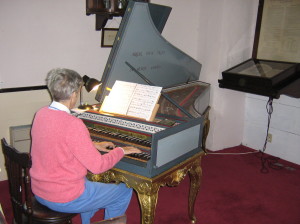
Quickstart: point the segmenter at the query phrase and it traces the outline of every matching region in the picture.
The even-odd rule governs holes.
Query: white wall
[[[42,107],[51,103],[51,99],[49,94],[47,90],[37,90],[33,91],[17,92],[4,93],[0,93],[0,102],[1,106],[0,115],[0,138],[6,138],[7,141],[10,142],[9,127],[13,126],[26,125],[31,124],[35,113],[38,109]],[[0,158],[0,170],[1,168],[0,176],[0,181],[6,179],[6,174],[4,166],[4,160],[3,155],[1,149]],[[94,99],[95,93],[90,93],[84,92],[84,102],[97,103]]]
[[[258,0],[213,0],[194,0],[188,1],[160,0],[153,1],[153,3],[169,5],[173,8],[166,26],[163,33],[167,40],[184,51],[192,56],[202,64],[202,70],[200,76],[200,80],[211,84],[211,108],[210,115],[211,123],[209,135],[207,141],[207,147],[213,151],[241,144],[243,137],[244,127],[245,97],[244,93],[219,88],[218,79],[221,79],[221,72],[251,57],[257,13]]]
[[[101,42],[101,33],[95,31],[95,20],[94,16],[86,16],[85,11],[85,1],[61,0],[42,1],[34,0],[25,1],[19,0],[0,0],[0,56],[1,63],[0,72],[0,88],[5,88],[31,86],[44,85],[44,74],[54,67],[59,67],[72,68],[80,73],[95,77],[101,77],[102,69],[106,62],[109,49],[102,49],[99,47]]]
[[[218,79],[221,79],[221,72],[251,57],[254,32],[258,4],[258,0],[228,0],[216,1],[202,0],[200,6],[200,20],[199,49],[198,47],[199,60],[203,65],[203,69],[201,77],[206,81],[211,83],[211,105],[212,107],[210,116],[211,122],[209,136],[207,140],[207,147],[213,151],[241,144],[243,136],[245,105],[245,94],[243,93],[219,88]]]
[[[19,0],[0,0],[0,83],[0,88],[8,88],[7,83],[8,79],[14,80],[18,84],[18,79],[25,79],[30,87],[35,84],[32,78],[33,73],[40,76],[40,80],[44,80],[48,71],[54,67],[64,67],[76,70],[81,74],[86,74],[101,79],[102,74],[111,48],[100,48],[101,32],[95,30],[95,16],[85,16],[85,1],[61,0],[50,0],[46,1],[32,0],[25,1]],[[6,93],[0,93],[0,138],[5,137],[9,142],[9,127],[14,126],[31,124],[35,112],[41,107],[49,104],[51,100],[47,90],[37,90],[33,91]],[[6,174],[4,166],[4,159],[2,153],[0,153],[0,180],[6,179]],[[95,103],[95,93],[90,93],[84,92],[83,97],[84,102]],[[35,20],[33,24],[27,22]]]
[[[279,99],[273,99],[273,112],[271,116],[270,128],[269,133],[272,134],[272,141],[267,143],[266,152],[267,153],[300,165],[300,154],[299,150],[300,144],[300,99],[289,97],[282,94]],[[258,150],[263,150],[264,143],[266,138],[268,117],[266,106],[269,97],[264,97],[251,94],[247,94],[245,110],[245,132],[242,144]]]

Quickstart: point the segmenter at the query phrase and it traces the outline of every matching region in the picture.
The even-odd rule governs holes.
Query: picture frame
[[[115,39],[119,29],[117,28],[103,28],[102,30],[101,47],[112,47],[114,43]]]
[[[300,38],[297,32],[300,28],[300,14],[297,9],[300,7],[300,0],[281,1],[273,0],[259,0],[259,2],[253,48],[252,57],[260,59],[293,62],[300,63]]]

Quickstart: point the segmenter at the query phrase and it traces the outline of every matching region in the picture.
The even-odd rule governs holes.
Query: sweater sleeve
[[[96,174],[104,172],[112,168],[124,155],[124,151],[120,148],[116,148],[108,153],[103,155],[97,150],[92,141],[89,133],[86,127],[83,122],[79,119],[74,119],[68,128],[66,136],[67,144],[70,144],[68,148],[72,151],[71,152],[78,161],[91,172]]]

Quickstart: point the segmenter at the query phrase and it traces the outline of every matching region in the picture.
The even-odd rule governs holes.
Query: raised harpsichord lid
[[[112,87],[116,80],[132,82],[143,84],[147,84],[144,78],[138,75],[129,65],[133,67],[154,85],[166,88],[189,82],[190,81],[199,80],[201,64],[168,42],[161,34],[165,24],[171,11],[171,7],[148,3],[130,1],[120,25],[118,33],[109,57],[106,66],[102,79],[102,84],[97,93],[96,98],[101,104],[105,96],[109,93],[107,89]]]

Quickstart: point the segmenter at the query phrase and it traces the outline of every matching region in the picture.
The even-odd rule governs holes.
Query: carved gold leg
[[[210,121],[208,117],[208,113],[207,116],[204,122],[203,132],[202,139],[202,150],[206,153],[207,153],[206,148],[206,140],[209,132],[210,126]]]
[[[157,204],[158,193],[159,187],[153,187],[151,190],[151,186],[148,192],[141,193],[137,192],[138,194],[138,198],[140,203],[142,215],[142,224],[152,224],[154,221],[156,204]]]
[[[144,177],[133,173],[115,168],[106,172],[102,174],[94,174],[88,173],[87,177],[89,180],[108,183],[113,182],[118,183],[123,182],[129,187],[133,188],[137,193],[141,209],[142,215],[141,213],[142,224],[153,224],[155,215],[155,211],[157,203],[158,195],[159,188],[165,186],[176,186],[183,180],[187,173],[189,173],[190,179],[189,204],[188,208],[189,216],[190,220],[194,223],[196,222],[196,218],[194,214],[194,207],[196,199],[200,186],[200,181],[202,173],[200,164],[203,153],[199,153],[168,170],[153,178]]]
[[[199,191],[200,187],[200,183],[202,172],[200,165],[200,158],[198,161],[197,159],[189,171],[190,180],[191,184],[190,182],[189,201],[189,208],[188,206],[189,217],[191,221],[191,223],[196,223],[196,218],[194,212],[194,207],[197,195]]]

